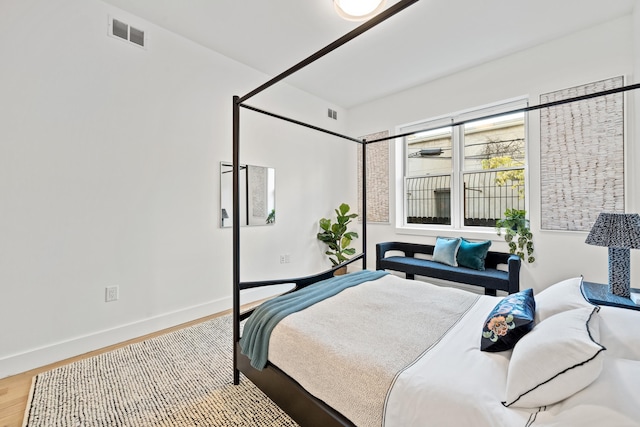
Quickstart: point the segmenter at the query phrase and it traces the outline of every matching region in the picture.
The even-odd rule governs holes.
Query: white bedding
[[[552,406],[535,410],[527,410],[504,407],[501,403],[504,399],[506,379],[511,351],[500,353],[489,353],[478,351],[478,333],[484,320],[493,307],[493,301],[484,300],[466,318],[439,343],[437,350],[427,353],[417,362],[401,373],[390,392],[385,420],[385,427],[432,426],[472,426],[476,427],[517,426],[640,426],[640,361],[614,357],[606,351],[601,354],[605,357],[603,371],[595,382],[567,399]],[[633,312],[607,308],[600,321],[613,310],[616,318],[633,318]],[[639,323],[640,316],[635,316]]]
[[[356,425],[381,425],[387,427],[436,426],[512,427],[517,426],[640,426],[640,311],[603,307],[598,314],[600,325],[600,343],[608,348],[597,357],[604,357],[603,370],[593,383],[565,400],[547,407],[529,410],[503,406],[511,352],[489,353],[478,350],[483,323],[501,297],[480,296],[431,348],[401,369],[386,392],[384,409],[380,417],[364,418],[368,421]],[[337,378],[325,391],[313,389],[326,381],[326,372],[344,372],[334,366],[335,360],[324,356],[312,358],[317,349],[305,352],[308,338],[303,337],[304,324],[314,324],[312,335],[319,335],[326,324],[309,316],[316,310],[327,318],[327,307],[334,302],[321,302],[314,307],[288,317],[274,331],[269,351],[269,359],[320,398],[347,415],[349,402],[345,402],[344,378]],[[388,339],[372,346],[384,358],[386,345],[395,346],[396,342]],[[545,301],[542,297],[544,308],[567,296],[557,292]],[[378,309],[387,303],[394,291],[378,299]],[[581,298],[579,291],[570,283],[571,298]],[[349,316],[343,307],[334,317],[338,319]],[[381,279],[395,284],[397,280],[405,281],[394,276]],[[401,317],[404,313],[393,304],[392,312]],[[538,363],[545,363],[546,357],[553,358],[554,354],[544,355]],[[427,311],[430,302],[419,301]],[[361,293],[367,286],[363,284],[359,286]],[[295,331],[295,336],[291,339],[290,331]],[[370,424],[368,419],[377,420]],[[354,319],[341,319],[350,322]]]
[[[501,404],[505,388],[510,352],[493,353],[481,352],[479,348],[480,338],[483,323],[496,302],[493,298],[483,298],[448,335],[444,337],[434,350],[425,354],[415,363],[407,368],[398,376],[389,395],[384,424],[389,427],[400,426],[486,425],[490,426],[507,425],[511,426],[524,425],[520,421],[523,414],[519,414],[515,419],[519,423],[513,424],[514,418],[503,415],[514,412]]]

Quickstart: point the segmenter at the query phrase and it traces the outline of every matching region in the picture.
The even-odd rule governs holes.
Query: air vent
[[[333,119],[336,120],[337,120],[337,111],[330,109],[328,109],[328,117]]]
[[[109,18],[109,35],[129,42],[141,47],[145,47],[145,32],[142,30],[134,27],[120,20],[113,18]]]

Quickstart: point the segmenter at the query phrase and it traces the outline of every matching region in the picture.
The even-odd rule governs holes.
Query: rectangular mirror
[[[275,223],[275,168],[241,164],[239,168],[240,204],[240,222],[242,226],[251,225],[270,225]],[[233,168],[231,162],[221,162],[220,173],[221,195],[220,226],[224,228],[233,227]]]

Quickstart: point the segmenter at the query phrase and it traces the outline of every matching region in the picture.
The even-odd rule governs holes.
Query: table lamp
[[[630,299],[630,249],[640,249],[640,216],[636,214],[606,213],[600,213],[585,242],[592,245],[608,247],[608,290],[610,294]]]

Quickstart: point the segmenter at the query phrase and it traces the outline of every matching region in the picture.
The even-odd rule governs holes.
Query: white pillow
[[[603,356],[598,356],[605,348],[597,342],[599,338],[598,307],[574,309],[557,314],[543,321],[537,325],[515,345],[509,364],[507,379],[506,397],[503,403],[506,407],[536,408],[553,404],[565,399],[586,387],[599,376],[603,365]]]
[[[640,311],[636,310],[607,306],[601,306],[598,316],[599,318],[600,341],[607,349],[607,357],[622,358],[631,360],[640,361],[640,327],[630,325],[640,325]]]
[[[535,295],[536,305],[536,310],[535,321],[538,323],[556,314],[573,309],[586,307],[592,309],[594,306],[585,299],[582,293],[581,287],[583,279],[582,277],[576,277],[561,281],[545,289]]]

